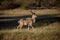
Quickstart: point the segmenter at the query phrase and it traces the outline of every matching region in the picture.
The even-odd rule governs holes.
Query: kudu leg
[[[33,30],[34,28],[32,25],[28,25],[28,30],[30,30],[30,26]]]
[[[23,26],[24,25],[18,25],[17,29],[20,29],[21,30]]]
[[[28,26],[28,31],[29,29],[29,24]]]
[[[18,24],[17,29],[20,29],[20,25],[19,26]]]

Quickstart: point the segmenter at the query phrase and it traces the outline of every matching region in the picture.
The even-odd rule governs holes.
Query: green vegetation
[[[23,8],[28,8],[32,7],[31,8],[36,7],[47,7],[45,8],[49,7],[48,8],[52,6],[56,6],[60,7],[59,4],[60,6],[60,1],[58,0],[49,0],[51,1],[47,0],[0,0],[0,9],[14,9],[15,7],[18,8],[16,7]],[[40,8],[38,8],[38,9],[39,9]]]
[[[60,40],[60,30],[59,32],[60,28],[60,24],[59,26],[60,23],[56,22],[57,23],[53,23],[48,25],[42,26],[38,28],[34,28],[34,30],[31,29],[31,30],[24,29],[20,30],[15,29],[7,30],[0,30],[0,40]]]

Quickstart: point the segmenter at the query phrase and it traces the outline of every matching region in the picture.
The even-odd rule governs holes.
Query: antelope
[[[17,29],[20,28],[21,30],[24,25],[28,25],[28,31],[30,26],[31,27],[32,27],[33,30],[33,25],[31,24],[35,23],[36,19],[34,19],[38,16],[34,15],[36,14],[31,11],[32,15],[32,17],[31,18],[27,17],[29,18],[25,18],[25,21],[24,19],[20,19],[18,22],[19,24],[17,28]]]

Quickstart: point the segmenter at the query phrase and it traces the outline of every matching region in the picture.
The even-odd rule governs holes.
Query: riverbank
[[[18,16],[27,15],[31,15],[31,14],[30,10],[21,9],[17,8],[19,9],[7,10],[0,10],[0,15],[4,15],[11,16],[11,15],[14,16]],[[57,9],[43,9],[39,10],[31,10],[38,15],[49,15],[52,14],[50,15],[56,14],[60,14],[60,11]]]

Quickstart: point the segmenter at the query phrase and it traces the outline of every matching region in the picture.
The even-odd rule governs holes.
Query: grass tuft
[[[60,26],[59,28],[60,24],[59,26],[60,23],[56,23],[58,22],[47,25],[43,26],[45,27],[34,28],[34,30],[31,29],[31,30],[24,29],[20,30],[15,29],[9,30],[0,30],[0,40],[60,40],[60,30],[59,32]]]

